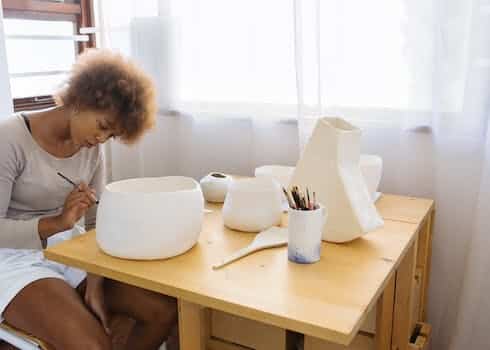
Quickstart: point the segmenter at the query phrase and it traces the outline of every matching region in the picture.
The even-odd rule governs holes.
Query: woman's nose
[[[108,132],[99,132],[96,136],[96,138],[97,142],[102,143],[106,142],[112,135],[112,132],[110,131],[106,131]]]
[[[97,135],[95,138],[98,143],[102,143],[106,141],[107,137],[104,135]]]

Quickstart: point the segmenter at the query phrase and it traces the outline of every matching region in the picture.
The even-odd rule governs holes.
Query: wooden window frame
[[[59,20],[72,21],[75,26],[77,35],[82,27],[92,27],[94,23],[93,0],[66,0],[63,2],[59,2],[36,0],[2,0],[2,5],[5,18],[33,19],[38,20]],[[14,112],[41,109],[55,106],[55,102],[52,95],[44,95],[42,96],[37,96],[17,98],[13,98]],[[89,42],[77,42],[77,49],[78,53],[82,53],[85,49],[96,47],[95,38],[95,34],[89,34]]]

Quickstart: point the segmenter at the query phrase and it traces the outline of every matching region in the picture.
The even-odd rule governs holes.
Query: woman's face
[[[78,147],[85,147],[90,148],[98,144],[103,143],[112,137],[118,136],[118,133],[115,127],[114,118],[107,113],[96,111],[80,111],[71,117],[70,126],[71,137],[74,143]]]

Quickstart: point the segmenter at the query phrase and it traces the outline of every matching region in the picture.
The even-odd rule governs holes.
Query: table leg
[[[427,299],[428,285],[430,277],[431,260],[432,246],[432,228],[434,216],[434,209],[428,216],[424,225],[419,234],[419,248],[417,260],[417,267],[422,268],[422,280],[420,302],[419,313],[418,317],[420,321],[426,321],[426,311]]]
[[[375,346],[375,350],[391,350],[392,333],[393,325],[394,296],[395,292],[395,273],[390,278],[381,296],[378,301],[376,311],[376,323]]]
[[[417,239],[411,246],[401,262],[401,263],[396,272],[395,293],[395,298],[393,318],[393,326],[392,349],[395,350],[407,350],[409,346],[409,343],[412,330],[412,316],[411,314],[413,298],[413,285],[415,282],[415,274],[417,251]]]
[[[178,303],[179,323],[180,350],[206,350],[206,346],[210,335],[210,321],[209,310],[197,304],[192,303],[179,299]]]

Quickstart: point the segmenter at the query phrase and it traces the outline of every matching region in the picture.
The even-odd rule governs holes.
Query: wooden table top
[[[385,222],[384,227],[347,244],[335,244],[323,243],[321,260],[317,264],[307,265],[294,264],[288,261],[286,247],[271,249],[256,253],[218,270],[213,270],[211,266],[223,257],[253,241],[254,234],[238,232],[224,228],[221,213],[221,205],[207,204],[212,213],[205,214],[202,232],[198,244],[185,254],[171,259],[152,261],[132,261],[115,258],[105,254],[97,247],[94,231],[49,248],[44,255],[49,259],[127,283],[183,299],[201,305],[341,344],[349,344],[358,331],[369,311],[373,308],[385,285],[414,239],[422,221],[433,207],[433,201],[400,196],[384,195],[377,202],[378,209]],[[287,225],[287,215],[284,215],[283,225]]]

